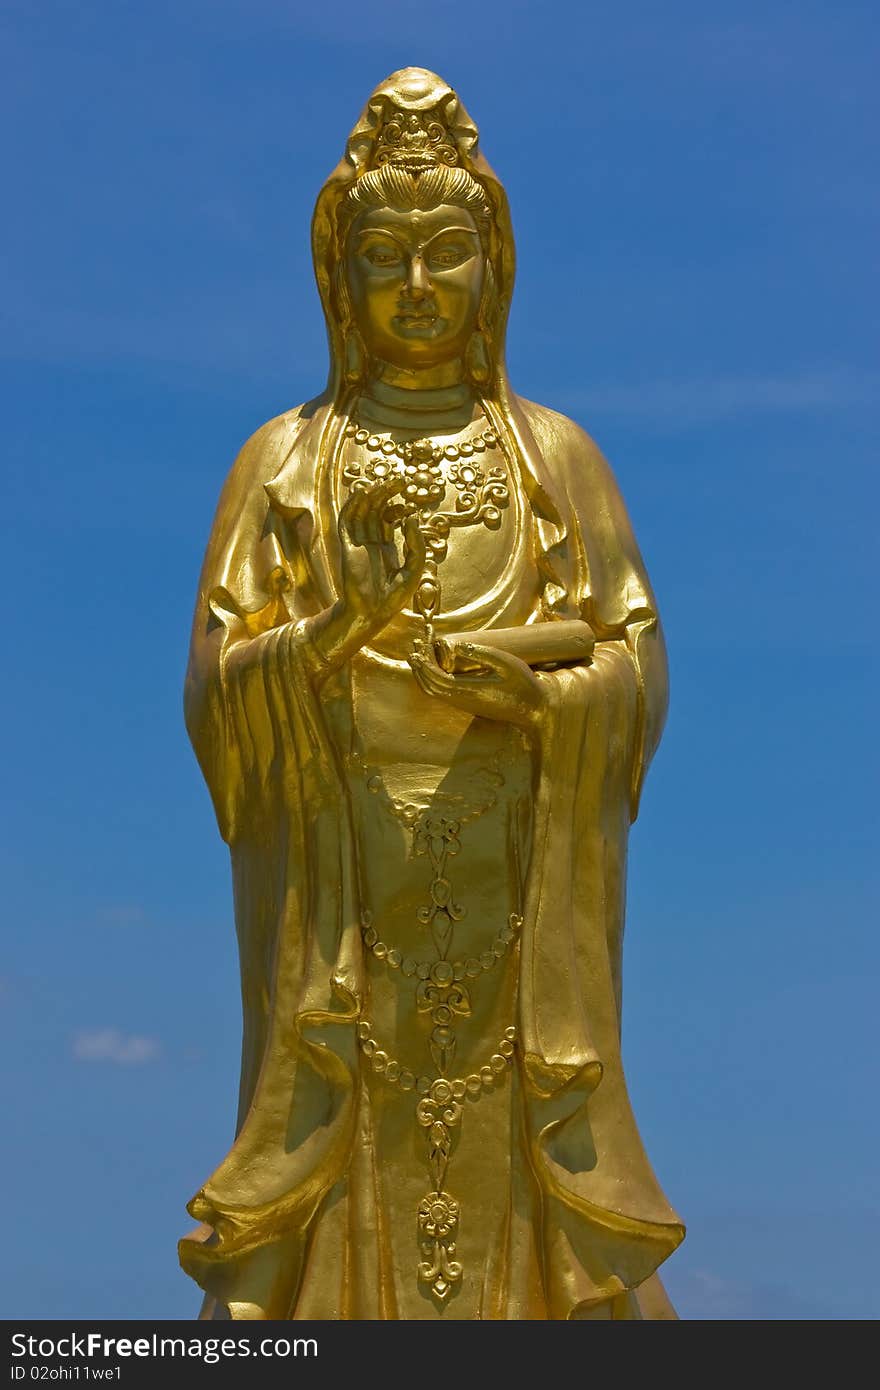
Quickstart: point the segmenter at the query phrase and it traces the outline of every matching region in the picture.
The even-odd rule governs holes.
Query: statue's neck
[[[462,379],[461,364],[456,361],[421,371],[399,369],[386,364],[366,383],[358,399],[357,415],[381,427],[411,430],[419,434],[456,431],[466,427],[479,413],[479,404],[472,388]]]

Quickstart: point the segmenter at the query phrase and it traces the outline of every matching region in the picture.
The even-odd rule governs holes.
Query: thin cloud
[[[99,919],[102,924],[121,927],[140,925],[146,922],[146,913],[143,907],[136,903],[116,903],[107,905],[99,911]]]
[[[73,1039],[73,1054],[77,1061],[92,1062],[106,1062],[122,1065],[137,1065],[153,1061],[159,1056],[161,1048],[157,1039],[139,1035],[126,1035],[115,1029],[105,1029],[79,1032]]]
[[[731,377],[602,384],[564,396],[566,405],[612,416],[654,420],[664,424],[695,424],[739,416],[786,413],[803,413],[850,408],[880,403],[880,373],[852,368],[839,369],[788,376],[754,377]]]
[[[672,1273],[665,1280],[679,1316],[686,1320],[815,1320],[829,1317],[829,1310],[820,1300],[805,1296],[799,1291],[779,1286],[723,1277],[703,1267],[689,1271]]]

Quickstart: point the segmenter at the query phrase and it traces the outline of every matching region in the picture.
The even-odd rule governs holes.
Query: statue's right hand
[[[388,503],[400,489],[400,480],[384,483],[369,491],[355,490],[340,510],[338,528],[341,556],[341,595],[333,605],[309,620],[310,636],[318,660],[317,679],[322,680],[347,661],[400,611],[415,591],[422,574],[427,548],[416,514],[406,515],[402,523],[387,518]],[[399,547],[398,530],[402,531],[402,555]]]
[[[402,609],[415,590],[423,571],[426,547],[416,514],[405,516],[402,526],[402,554],[397,534],[400,523],[387,520],[388,505],[394,495],[400,491],[400,479],[392,479],[369,490],[355,490],[340,510],[338,524],[342,572],[342,611],[355,624],[365,624],[373,631],[379,630]]]

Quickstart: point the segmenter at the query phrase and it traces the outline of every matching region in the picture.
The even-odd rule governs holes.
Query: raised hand
[[[382,629],[405,605],[419,584],[427,549],[416,514],[403,517],[401,556],[397,535],[398,523],[388,517],[390,499],[400,490],[400,480],[396,478],[367,491],[354,491],[340,510],[338,528],[341,556],[342,595],[333,606],[310,621],[312,641],[326,673],[338,667]]]
[[[374,632],[384,626],[405,604],[412,595],[421,576],[426,550],[416,513],[404,518],[402,530],[403,556],[399,553],[395,523],[387,519],[387,509],[392,497],[400,490],[400,479],[393,479],[370,490],[353,492],[340,511],[338,527],[342,561],[342,596],[344,609],[355,619],[366,621]]]

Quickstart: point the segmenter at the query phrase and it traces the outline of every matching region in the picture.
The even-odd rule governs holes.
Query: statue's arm
[[[244,444],[221,494],[199,582],[184,697],[186,725],[226,834],[234,818],[230,804],[248,777],[247,761],[259,762],[261,749],[245,725],[257,723],[257,707],[274,681],[306,682],[313,688],[352,657],[403,607],[419,582],[426,547],[415,517],[405,526],[400,544],[380,517],[387,500],[382,489],[352,495],[337,518],[343,580],[339,598],[327,605],[310,567],[315,529],[323,519],[312,515],[313,473],[298,479],[299,442],[307,406],[269,422]],[[272,484],[282,466],[293,478],[304,505],[284,510],[271,502]]]
[[[247,776],[248,758],[253,763],[260,751],[246,726],[247,704],[255,701],[268,664],[297,658],[295,643],[281,640],[292,637],[298,622],[297,606],[306,598],[307,580],[296,554],[296,526],[274,516],[264,489],[292,447],[300,427],[299,411],[292,411],[266,424],[244,444],[227,478],[219,500],[199,580],[184,691],[184,710],[187,730],[211,793],[224,839],[232,840],[237,818],[236,808]],[[301,644],[304,654],[309,644],[304,636]]]
[[[552,474],[566,511],[567,539],[573,583],[573,614],[589,623],[596,635],[598,648],[606,644],[627,654],[638,689],[638,727],[636,731],[633,804],[635,810],[643,777],[661,737],[668,706],[668,670],[666,650],[658,606],[624,501],[612,470],[595,441],[574,420],[543,407],[525,403],[532,431]]]

